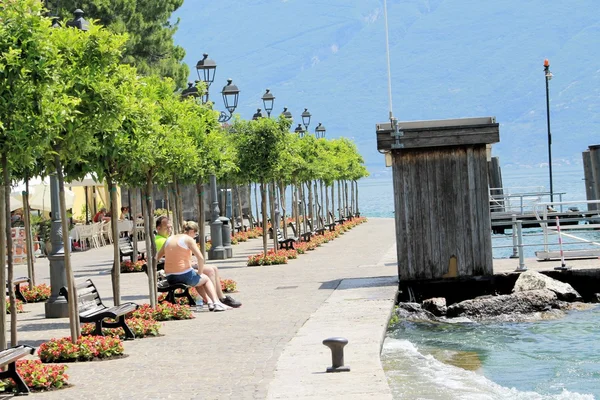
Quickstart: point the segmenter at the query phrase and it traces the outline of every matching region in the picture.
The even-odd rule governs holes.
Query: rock
[[[430,312],[422,309],[421,305],[418,303],[399,303],[395,311],[398,318],[403,319],[415,321],[429,321],[434,320],[437,318]]]
[[[518,292],[510,295],[490,296],[484,296],[451,305],[447,308],[447,317],[468,317],[478,319],[486,319],[500,315],[516,313],[521,314],[549,311],[554,308],[559,308],[557,296],[553,291],[544,289],[542,290],[532,290],[524,292]]]
[[[446,299],[442,297],[435,297],[437,298],[432,298],[422,301],[422,308],[430,312],[436,316],[442,316],[446,314],[447,308],[446,303]]]
[[[582,298],[576,290],[569,284],[561,282],[535,271],[527,271],[522,273],[517,280],[513,289],[513,293],[544,289],[550,290],[556,294],[559,300],[570,301],[580,300]]]

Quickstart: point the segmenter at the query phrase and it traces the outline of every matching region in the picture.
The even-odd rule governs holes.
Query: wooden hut
[[[445,120],[399,122],[397,131],[390,122],[377,124],[377,146],[379,151],[385,153],[393,168],[394,197],[398,262],[400,280],[416,280],[493,274],[488,184],[487,145],[499,141],[499,126],[494,117]]]

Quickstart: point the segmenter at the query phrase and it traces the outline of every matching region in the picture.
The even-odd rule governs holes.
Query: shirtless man
[[[230,307],[237,308],[241,306],[241,303],[230,296],[223,293],[220,282],[220,274],[218,268],[213,265],[204,265],[204,258],[202,258],[203,272],[211,281],[216,291],[219,301]],[[172,230],[172,225],[169,219],[165,216],[161,216],[156,221],[156,229],[157,233],[155,236],[155,242],[157,250],[160,254],[160,251],[171,234]],[[210,311],[212,311],[212,306],[210,301],[206,298],[203,299],[207,302]],[[199,291],[199,294],[205,297],[204,291]],[[197,260],[200,264],[200,259]],[[165,273],[167,273],[166,268],[165,269]],[[160,260],[160,255],[158,259]]]
[[[213,283],[203,272],[204,268],[204,259],[195,242],[194,238],[199,229],[195,222],[189,221],[183,225],[184,233],[168,237],[158,254],[159,258],[165,257],[165,268],[166,278],[169,284],[175,284],[182,283],[186,285],[195,287],[198,290],[204,290],[212,307],[211,311],[224,311],[231,308],[220,301],[215,290]],[[198,273],[193,269],[191,259],[193,253],[198,262]]]

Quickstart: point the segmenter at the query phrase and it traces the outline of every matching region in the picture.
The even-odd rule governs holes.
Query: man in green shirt
[[[212,282],[216,290],[218,296],[221,302],[231,307],[236,308],[240,307],[242,304],[230,296],[223,293],[220,282],[220,275],[217,267],[209,264],[204,264],[203,273],[207,275]],[[157,252],[162,248],[172,232],[172,225],[169,219],[165,216],[160,216],[156,221],[156,228],[155,241]],[[210,303],[209,308],[210,310]]]

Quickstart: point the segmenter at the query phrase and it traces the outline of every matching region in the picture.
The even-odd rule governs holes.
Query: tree
[[[238,147],[237,153],[238,168],[254,180],[260,183],[263,220],[263,248],[265,257],[267,253],[266,198],[266,183],[275,180],[280,157],[284,150],[285,140],[290,124],[289,120],[281,117],[277,120],[266,118],[250,121],[244,121],[236,120],[231,128],[235,135],[239,136],[236,142]]]
[[[56,52],[50,39],[50,21],[42,16],[42,5],[36,0],[13,0],[0,4],[0,164],[3,190],[0,199],[0,261],[8,257],[8,277],[3,265],[0,269],[0,282],[13,281],[12,245],[10,219],[10,194],[11,170],[13,165],[31,165],[36,155],[40,154],[47,146],[51,137],[39,129],[42,111],[49,102],[48,89],[55,77],[53,73],[57,60]],[[15,295],[13,285],[8,285],[9,297],[11,304],[11,345],[17,345]],[[0,296],[0,348],[5,348],[6,296]]]
[[[189,75],[189,67],[181,62],[185,56],[185,50],[181,47],[174,44],[173,37],[177,29],[179,20],[174,23],[170,21],[172,14],[183,4],[183,0],[163,0],[159,1],[135,0],[45,0],[46,6],[50,13],[61,15],[63,22],[72,18],[72,13],[75,9],[80,8],[85,11],[86,18],[96,20],[112,32],[122,34],[127,32],[128,36],[126,45],[122,55],[122,61],[136,67],[139,73],[143,75],[154,75],[171,78],[179,88],[184,87]]]

